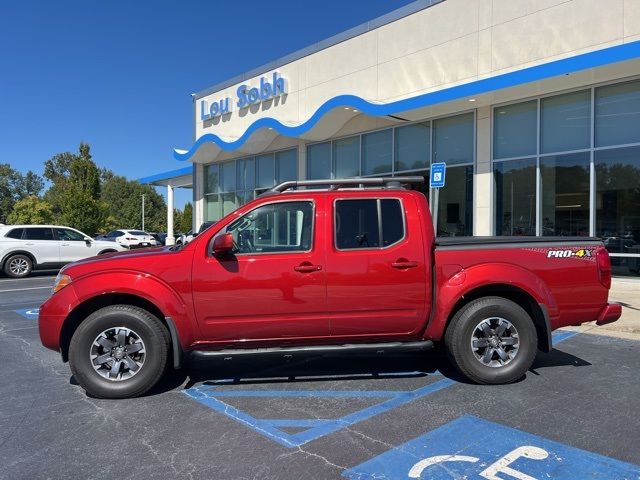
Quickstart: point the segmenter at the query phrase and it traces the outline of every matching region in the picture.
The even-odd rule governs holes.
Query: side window
[[[335,230],[335,240],[336,248],[340,250],[387,247],[396,243],[403,239],[405,235],[404,217],[400,201],[396,199],[357,199],[355,200],[339,200],[335,202],[334,226]]]
[[[9,231],[5,236],[6,237],[16,239],[21,239],[22,237],[23,232],[24,228],[17,228]]]
[[[58,228],[60,229],[55,229],[59,240],[70,241],[84,241],[84,236],[76,231],[68,229]]]
[[[306,201],[280,202],[261,206],[244,215],[228,225],[225,231],[233,234],[236,245],[235,253],[241,254],[252,253],[298,252],[311,250],[312,242],[313,216],[313,203]]]
[[[35,228],[25,228],[25,233],[24,238],[28,240],[54,240],[53,236],[53,232],[51,228],[37,227]]]

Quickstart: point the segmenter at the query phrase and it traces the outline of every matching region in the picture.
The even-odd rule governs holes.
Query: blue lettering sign
[[[282,95],[286,94],[286,84],[285,79],[276,72],[273,72],[271,83],[266,77],[260,77],[260,87],[250,87],[245,84],[239,86],[237,90],[237,107],[241,109],[250,106],[248,105],[259,103],[273,98]]]
[[[200,118],[202,121],[217,117],[228,113],[231,111],[230,108],[231,103],[229,98],[225,98],[218,101],[215,101],[210,104],[205,100],[200,101]]]

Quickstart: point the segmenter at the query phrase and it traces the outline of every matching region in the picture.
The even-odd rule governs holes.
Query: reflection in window
[[[516,160],[494,163],[494,172],[496,207],[496,235],[520,236],[525,235],[536,236],[536,158],[531,159]]]
[[[256,158],[256,167],[257,171],[256,175],[257,179],[257,188],[271,188],[275,183],[275,171],[273,154],[267,154],[265,155],[258,155]]]
[[[362,136],[363,162],[363,175],[371,175],[387,173],[392,171],[392,129],[369,133]]]
[[[205,193],[217,193],[219,190],[220,181],[219,172],[219,164],[214,164],[205,166],[205,176],[206,180],[205,187]]]
[[[236,246],[235,253],[267,253],[305,251],[310,251],[312,242],[313,206],[311,202],[283,202],[265,205],[255,209],[234,221],[226,229],[226,233],[232,233]]]
[[[430,151],[430,128],[429,123],[418,123],[410,125],[396,128],[395,133],[395,171],[423,169],[429,167]]]
[[[236,190],[236,166],[234,161],[221,164],[222,177],[221,188],[222,192],[231,192]]]
[[[215,194],[211,195],[206,195],[205,198],[206,206],[205,217],[205,221],[217,221],[222,217],[220,207],[219,195]]]
[[[596,185],[596,235],[602,238],[609,251],[619,253],[640,253],[640,147],[625,148],[597,151],[595,155]],[[640,259],[631,259],[633,263]]]
[[[236,190],[246,190],[251,189],[252,191],[255,187],[255,162],[253,157],[249,157],[251,158],[240,159],[236,161],[237,171],[237,183]]]
[[[275,153],[277,172],[277,183],[293,180],[297,180],[298,176],[297,159],[297,150],[295,149],[288,150]]]
[[[468,163],[472,163],[474,158],[474,113],[468,113],[440,119],[434,121],[433,124],[434,131],[433,138],[434,143],[433,148],[433,157],[432,162],[445,162],[449,165]]]
[[[331,178],[331,142],[324,142],[326,143],[315,144],[307,146],[307,179],[313,180],[316,179],[327,179]]]
[[[447,168],[446,177],[446,186],[440,189],[438,204],[438,213],[437,236],[468,236],[472,235],[473,202],[473,166],[461,166],[459,167]]]
[[[595,119],[596,147],[618,145],[640,142],[640,80],[595,88]]]
[[[589,229],[589,152],[559,156],[542,157],[540,162],[542,183],[542,235],[575,236],[588,236]]]
[[[590,147],[591,118],[591,94],[590,90],[585,90],[541,99],[541,153],[550,153],[584,149]]]
[[[333,142],[334,174],[334,178],[346,178],[360,176],[360,137],[356,136],[337,140]]]
[[[494,108],[494,139],[493,148],[494,158],[500,158],[521,157],[531,155],[535,155],[537,152],[536,144],[537,126],[537,101],[533,100],[516,104]]]

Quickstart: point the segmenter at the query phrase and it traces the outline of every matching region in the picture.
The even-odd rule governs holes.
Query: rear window
[[[396,199],[357,199],[355,200],[338,200],[335,204],[335,238],[336,248],[341,250],[386,247],[398,243],[405,235],[405,227],[403,213],[400,201]]]
[[[24,238],[30,240],[53,240],[53,232],[51,228],[47,228],[41,227],[43,228],[25,228],[25,234]]]
[[[145,232],[136,230],[132,230],[132,231],[127,232],[132,235],[137,235],[148,236],[149,234]]]
[[[9,231],[5,236],[5,237],[17,239],[21,239],[22,237],[23,232],[24,228],[17,228]]]

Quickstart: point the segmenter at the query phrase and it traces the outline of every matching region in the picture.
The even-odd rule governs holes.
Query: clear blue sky
[[[32,170],[42,174],[42,163],[56,153],[76,150],[81,140],[89,143],[96,163],[132,179],[186,166],[172,158],[173,148],[189,147],[192,142],[192,103],[189,95],[407,4],[411,0],[325,0],[314,2],[301,0],[245,1],[211,0],[207,1],[137,0],[131,1],[41,0],[4,0],[0,9],[0,163],[8,163],[20,171]],[[176,197],[179,206],[190,198],[190,193],[184,192]]]

